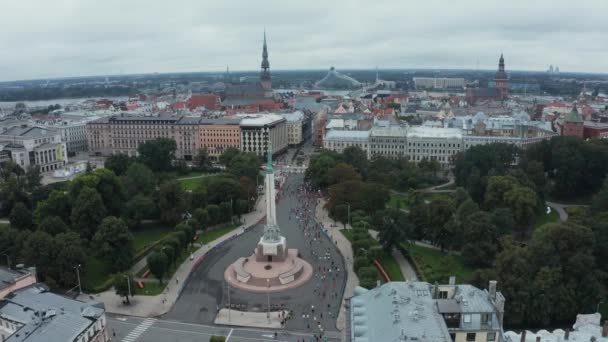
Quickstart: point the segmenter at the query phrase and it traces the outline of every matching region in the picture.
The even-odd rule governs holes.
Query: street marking
[[[226,338],[225,341],[228,342],[232,334],[234,329],[231,329],[229,332],[229,333]]]
[[[134,329],[124,338],[123,337],[122,342],[132,342],[136,341],[138,337],[146,331],[149,327],[155,323],[156,319],[148,318],[147,318]]]

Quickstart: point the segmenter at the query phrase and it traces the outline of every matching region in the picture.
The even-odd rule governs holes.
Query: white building
[[[407,132],[407,148],[406,155],[409,160],[416,162],[426,159],[431,161],[435,160],[444,168],[448,168],[452,156],[462,151],[462,141],[463,135],[461,129],[449,128],[439,128],[418,126],[416,127],[410,127]]]
[[[87,152],[86,126],[86,122],[83,121],[79,122],[67,122],[63,121],[55,125],[46,127],[52,128],[60,132],[63,141],[66,143],[67,151],[70,155],[81,152]]]
[[[357,146],[367,153],[369,159],[369,154],[370,150],[369,147],[370,131],[341,130],[334,130],[327,131],[323,143],[325,149],[332,150],[341,153],[346,148],[352,146]]]
[[[444,78],[422,77],[414,77],[413,79],[416,89],[456,89],[458,88],[463,89],[465,86],[465,78]]]
[[[272,148],[274,153],[278,153],[286,149],[288,145],[287,120],[279,115],[273,114],[238,114],[237,117],[241,118],[240,126],[241,128],[241,151],[246,152],[252,152],[259,156],[264,156],[267,152],[268,144],[268,140],[272,140]]]
[[[287,120],[287,124],[288,144],[293,146],[294,145],[299,145],[303,140],[303,125],[304,115],[302,111],[296,111],[292,113],[285,113],[279,114]]]
[[[105,310],[103,304],[92,302],[82,302],[64,297],[50,292],[46,285],[39,283],[13,292],[0,302],[0,336],[2,341],[15,342],[105,342],[110,340],[107,333]]]
[[[393,125],[385,126],[374,125],[370,132],[369,146],[370,150],[370,155],[372,158],[376,156],[394,159],[405,157],[406,153],[407,139],[407,127]]]
[[[25,169],[35,165],[40,167],[41,172],[50,172],[62,168],[68,161],[66,150],[66,144],[62,140],[61,135],[58,131],[39,127],[13,127],[0,134],[0,149],[7,155],[18,165]]]

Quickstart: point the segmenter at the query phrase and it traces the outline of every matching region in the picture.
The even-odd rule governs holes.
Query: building
[[[518,332],[508,331],[504,333],[508,342],[536,342],[540,341],[545,342],[580,341],[608,342],[608,319],[605,319],[603,325],[601,325],[601,314],[597,312],[592,314],[578,314],[576,320],[571,329],[556,329],[552,331],[541,329],[535,333],[528,330]]]
[[[109,341],[106,324],[105,309],[102,303],[86,303],[64,297],[50,292],[47,286],[42,283],[38,283],[13,292],[0,301],[0,334],[4,342],[102,342]]]
[[[389,341],[465,342],[469,341],[482,342],[506,342],[502,326],[505,300],[503,295],[496,291],[496,281],[490,281],[489,290],[481,290],[471,285],[455,284],[452,277],[450,285],[434,285],[424,282],[390,282],[370,290],[359,287],[355,289],[349,308],[347,341],[354,342]]]
[[[352,146],[357,146],[367,153],[369,159],[370,148],[369,150],[370,130],[363,131],[359,130],[331,130],[326,133],[323,142],[323,148],[341,153],[342,153],[345,148]]]
[[[240,126],[241,130],[240,149],[244,152],[252,152],[259,156],[266,156],[268,145],[267,143],[270,138],[274,153],[279,153],[285,150],[288,145],[287,120],[279,115],[273,114],[259,114],[255,115],[241,114],[237,116],[241,118]]]
[[[560,135],[567,136],[571,136],[576,137],[583,138],[584,134],[584,122],[577,109],[575,105],[570,112],[570,113],[566,115],[563,121],[558,121],[557,126],[558,124]]]
[[[300,145],[303,141],[304,114],[304,113],[300,111],[296,111],[292,113],[283,113],[279,115],[286,119],[287,123],[288,144],[291,146]]]
[[[4,267],[0,267],[0,298],[6,297],[9,293],[36,283],[36,273],[34,268],[28,269],[27,270],[23,269],[12,270]]]
[[[118,153],[122,153],[131,156],[136,156],[139,145],[146,141],[161,138],[175,139],[177,147],[176,158],[190,159],[200,146],[198,137],[199,131],[198,124],[199,118],[190,118],[182,116],[158,117],[125,116],[121,115],[103,118],[87,123],[86,127],[88,147],[91,153],[96,155],[107,156]]]
[[[61,133],[53,129],[38,127],[33,127],[17,126],[0,133],[0,150],[4,151],[4,160],[10,155],[10,159],[20,166],[25,169],[39,165],[41,172],[48,172],[60,169],[67,163],[68,159],[66,153],[66,144],[62,140]]]
[[[425,77],[413,77],[414,84],[416,89],[463,89],[466,84],[464,78],[447,78]]]
[[[505,70],[505,64],[503,55],[501,54],[499,61],[499,65],[494,80],[495,87],[491,88],[466,88],[466,100],[471,105],[479,101],[485,101],[489,100],[498,101],[505,101],[508,97],[509,83],[507,74]]]
[[[198,126],[200,141],[200,147],[206,149],[208,154],[211,159],[216,161],[219,160],[219,156],[228,148],[232,147],[237,149],[241,149],[240,140],[240,119],[201,119]]]
[[[583,136],[585,139],[594,138],[604,139],[608,139],[608,123],[604,123],[589,121],[584,121],[584,127]]]
[[[461,129],[451,128],[437,128],[431,127],[417,126],[415,127],[410,127],[407,132],[407,143],[406,158],[411,161],[418,162],[422,160],[437,161],[443,169],[447,169],[450,164],[452,156],[462,151],[463,141],[462,139],[463,135]]]
[[[80,152],[87,152],[86,126],[86,122],[76,122],[72,123],[63,121],[62,122],[51,127],[60,132],[62,139],[66,144],[67,151],[69,156],[73,155]]]
[[[370,132],[369,144],[370,154],[371,158],[378,156],[386,158],[395,159],[405,157],[406,153],[407,139],[407,128],[405,127],[393,125],[374,125]]]
[[[349,76],[344,74],[339,73],[332,65],[327,75],[320,80],[315,83],[314,87],[317,89],[353,89],[361,87],[362,85],[360,82]]]

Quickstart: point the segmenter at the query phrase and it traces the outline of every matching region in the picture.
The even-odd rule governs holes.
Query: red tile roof
[[[210,110],[215,110],[219,108],[220,104],[220,97],[216,95],[212,94],[199,94],[195,95],[192,95],[188,101],[187,106],[191,109],[200,107],[204,107]]]

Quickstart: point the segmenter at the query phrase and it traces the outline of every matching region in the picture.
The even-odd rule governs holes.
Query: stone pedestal
[[[286,260],[287,254],[287,250],[286,241],[285,237],[281,236],[279,240],[275,242],[271,242],[265,241],[262,237],[260,240],[255,251],[255,257],[256,261],[261,262],[281,262]]]

